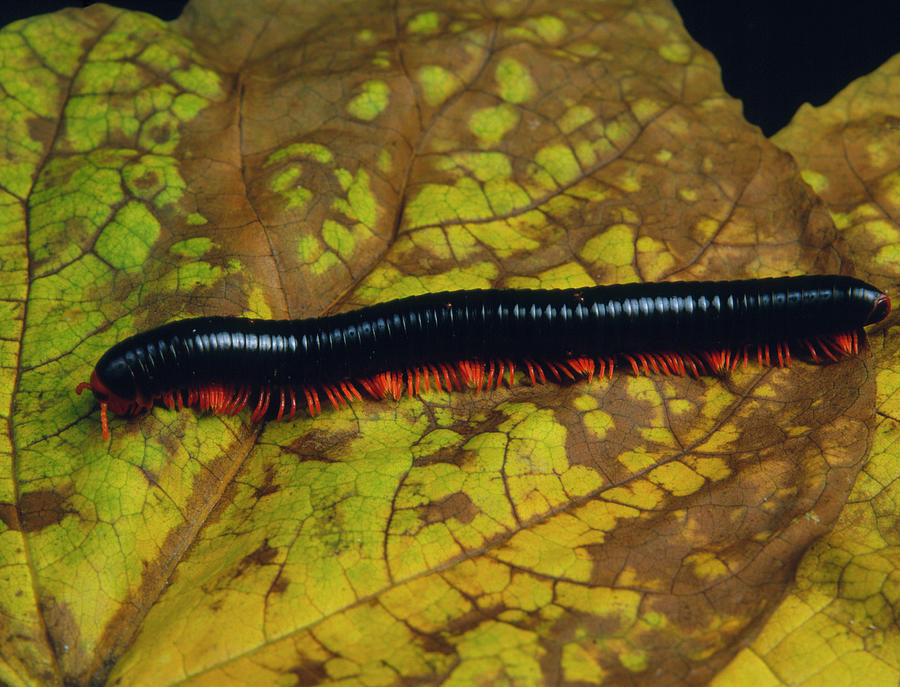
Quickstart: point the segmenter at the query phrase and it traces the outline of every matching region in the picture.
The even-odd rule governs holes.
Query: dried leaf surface
[[[900,341],[895,330],[885,328],[870,339],[877,354],[877,417],[871,453],[833,530],[803,558],[794,587],[754,642],[736,656],[714,685],[844,685],[848,684],[895,685],[900,679],[900,632],[896,623],[900,609],[900,443]],[[772,138],[776,144],[795,155],[805,178],[826,203],[842,238],[855,256],[859,274],[895,294],[900,280],[900,87],[900,57],[895,57],[871,74],[855,81],[823,108],[801,107],[791,124]]]
[[[723,380],[617,376],[611,381],[507,389],[358,404],[311,419],[268,425],[159,409],[137,421],[114,420],[112,443],[103,444],[92,402],[73,393],[105,348],[131,333],[178,317],[212,313],[301,318],[444,288],[572,286],[638,280],[728,278],[848,270],[855,256],[792,160],[741,119],[739,105],[723,92],[715,62],[689,38],[667,2],[421,4],[196,2],[173,25],[104,5],[27,20],[0,32],[4,164],[0,165],[3,416],[6,420],[0,487],[0,558],[3,562],[0,680],[9,684],[262,684],[288,674],[300,684],[519,682],[523,684],[702,684],[716,674],[763,623],[782,597],[805,550],[832,527],[871,445],[875,386],[869,357],[830,366],[741,371]]]

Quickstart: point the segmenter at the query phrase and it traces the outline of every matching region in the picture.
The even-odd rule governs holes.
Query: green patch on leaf
[[[594,282],[581,264],[574,262],[568,262],[543,271],[535,277],[511,277],[506,282],[509,288],[538,289],[563,289],[595,286]]]
[[[388,105],[390,94],[389,86],[382,80],[368,80],[362,86],[362,92],[352,98],[347,105],[347,111],[351,116],[364,121],[372,121],[382,113]]]
[[[498,106],[481,109],[474,112],[469,119],[469,127],[473,134],[478,137],[483,145],[488,146],[494,145],[504,138],[507,134],[515,128],[519,121],[520,115],[516,109],[507,104],[503,104]]]
[[[603,126],[603,134],[605,137],[615,149],[620,150],[625,147],[636,138],[640,131],[640,127],[631,115],[622,116],[612,121],[606,122]],[[666,125],[673,129],[679,130],[683,135],[685,132],[685,125],[683,121],[676,118],[666,118]]]
[[[107,138],[109,130],[113,130],[122,137],[132,140],[138,131],[140,123],[128,108],[111,108],[107,96],[75,96],[67,101],[64,115],[66,120],[65,141],[69,148],[78,152],[87,152],[98,149]]]
[[[673,151],[666,149],[661,149],[654,155],[654,159],[660,164],[665,165],[669,163],[674,157]]]
[[[441,260],[449,259],[454,255],[464,256],[469,254],[475,242],[471,234],[463,228],[457,225],[444,229],[437,227],[427,227],[423,229],[414,230],[397,239],[396,248],[398,255],[405,256],[413,254],[420,251]]]
[[[620,627],[629,627],[637,621],[638,615],[643,599],[643,595],[637,591],[626,589],[615,589],[601,586],[590,587],[561,580],[556,587],[556,602],[564,607],[572,610],[593,613],[614,620]]]
[[[620,654],[619,658],[623,666],[632,672],[637,673],[645,671],[647,667],[648,656],[646,651],[638,649],[631,649]]]
[[[31,367],[46,359],[51,360],[76,346],[93,331],[105,324],[105,317],[99,308],[83,309],[75,302],[59,299],[58,294],[67,292],[72,294],[91,293],[105,294],[109,292],[109,272],[107,267],[93,255],[87,255],[80,260],[33,282],[31,292],[33,302],[28,312],[29,346],[23,347],[21,364]],[[53,379],[45,379],[48,386],[54,384]],[[42,375],[38,378],[43,382],[46,375]],[[60,327],[61,322],[65,323],[65,327]]]
[[[498,220],[489,222],[467,224],[464,229],[480,244],[489,247],[499,256],[504,257],[519,253],[525,253],[538,249],[541,243],[524,234],[519,229],[515,220]],[[452,235],[455,239],[460,233],[452,230]],[[470,245],[467,240],[466,247]]]
[[[179,119],[167,110],[153,114],[141,124],[138,134],[138,145],[145,150],[161,155],[173,154],[180,141],[179,126]]]
[[[377,167],[383,173],[388,174],[391,172],[393,165],[393,161],[391,153],[387,150],[382,149],[378,154]]]
[[[146,84],[145,77],[139,71],[137,65],[129,62],[100,60],[88,62],[82,67],[72,85],[72,95],[131,93],[139,89]]]
[[[441,274],[415,276],[402,274],[388,266],[381,267],[367,279],[365,285],[358,290],[359,299],[365,303],[376,303],[425,293],[464,289],[481,289],[490,288],[497,275],[496,264],[489,262],[467,264],[464,268],[456,268]]]
[[[533,97],[537,89],[536,85],[528,69],[516,59],[505,57],[499,61],[495,70],[495,78],[497,82],[499,96],[508,103],[521,104]]]
[[[438,159],[434,165],[439,169],[450,170],[457,167],[461,169],[472,173],[474,177],[481,181],[487,181],[498,178],[509,178],[512,171],[508,156],[498,152],[480,152],[478,153],[455,153]]]
[[[660,55],[666,60],[678,64],[686,64],[691,61],[693,54],[693,50],[689,44],[682,42],[673,42],[662,46],[659,50]]]
[[[221,77],[216,72],[196,64],[192,64],[186,69],[176,69],[171,72],[171,77],[183,90],[197,95],[207,100],[219,100],[223,95],[223,86]]]
[[[452,72],[439,65],[426,65],[419,69],[417,76],[422,89],[425,100],[428,105],[435,107],[443,103],[451,96],[462,88],[462,81]]]
[[[648,479],[675,496],[686,496],[694,493],[700,489],[706,484],[706,480],[700,475],[682,463],[678,462],[671,462],[654,468],[648,475]]]
[[[227,269],[199,260],[181,264],[163,275],[154,283],[154,287],[162,292],[169,292],[176,293],[213,285],[222,279],[228,271],[240,271],[240,266],[235,266]]]
[[[143,204],[133,201],[126,204],[118,210],[113,218],[104,228],[100,234],[95,245],[96,254],[115,268],[126,270],[140,269],[146,262],[152,248],[159,236],[161,229],[159,223]]]
[[[585,466],[573,465],[564,472],[560,476],[562,486],[566,494],[571,498],[582,496],[587,496],[598,490],[604,483],[603,478],[594,470]]]
[[[644,511],[648,511],[660,507],[664,500],[664,495],[660,489],[646,480],[634,480],[624,486],[610,489],[603,495],[607,500]]]
[[[492,216],[491,208],[482,186],[474,178],[459,178],[452,187],[448,185],[428,184],[424,185],[410,202],[407,209],[410,224],[415,227],[431,225],[460,220],[468,221],[488,219]]]
[[[648,452],[644,447],[637,447],[633,450],[623,452],[617,457],[617,461],[631,473],[636,474],[642,473],[655,464],[657,459],[655,454]]]
[[[576,105],[567,109],[559,121],[560,130],[565,134],[569,134],[584,125],[593,120],[596,116],[593,110],[589,107],[582,105]]]
[[[2,51],[6,65],[15,66],[17,60],[22,59],[21,66],[39,63],[55,74],[68,75],[75,73],[84,54],[83,41],[94,38],[94,28],[72,16],[65,17],[55,14],[35,17],[21,21],[4,28],[2,33],[19,33],[24,39],[18,50]],[[43,81],[31,81],[32,84],[38,83],[53,84],[53,79]],[[25,77],[35,76],[26,70]]]
[[[697,201],[698,195],[696,190],[688,188],[682,188],[678,190],[678,197],[688,203],[693,203]]]
[[[900,170],[896,170],[888,173],[879,179],[876,186],[880,195],[882,195],[890,201],[893,207],[900,206]]]
[[[322,237],[326,244],[339,255],[345,259],[349,258],[352,254],[355,248],[355,241],[352,233],[342,225],[331,220],[327,220],[323,223],[322,230]]]
[[[891,243],[879,249],[876,254],[873,260],[872,266],[888,270],[897,266],[900,262],[900,244],[895,243]]]
[[[183,122],[187,122],[197,117],[210,104],[208,100],[200,96],[190,93],[186,93],[177,96],[172,104],[171,111],[177,120]]]
[[[324,250],[322,243],[318,237],[310,235],[302,234],[298,236],[297,247],[298,257],[301,263],[309,265],[314,264],[321,256]]]
[[[513,215],[532,203],[532,198],[522,186],[510,179],[492,179],[484,184],[484,191],[491,208],[497,216]],[[527,244],[521,247],[527,248]],[[524,238],[524,234],[519,234]]]
[[[600,664],[595,654],[584,647],[581,642],[568,642],[563,647],[560,661],[563,673],[563,679],[567,682],[573,682],[591,684],[602,684],[607,673]]]
[[[438,30],[440,23],[440,16],[438,12],[432,11],[419,13],[411,18],[407,25],[407,30],[413,34],[432,34]]]
[[[372,66],[380,70],[385,70],[390,68],[392,63],[391,58],[391,53],[386,50],[379,50],[371,61]]]
[[[571,148],[564,144],[553,144],[539,149],[535,156],[536,167],[534,173],[535,179],[543,186],[549,189],[553,189],[570,184],[584,174]]]
[[[125,164],[122,170],[122,178],[129,193],[138,198],[153,202],[158,209],[180,201],[186,187],[186,183],[180,173],[177,160],[168,156],[147,154]]]
[[[148,118],[157,112],[167,110],[174,105],[178,92],[172,85],[165,83],[163,84],[156,84],[143,88],[133,96],[134,112],[136,119],[141,120]]]
[[[651,280],[658,280],[674,268],[675,260],[663,241],[647,236],[641,236],[634,244],[637,260],[643,265],[647,265],[646,279]],[[620,260],[626,259],[623,251]],[[600,246],[596,246],[591,249],[596,253],[596,249]],[[617,264],[625,264],[619,262]]]
[[[526,206],[531,203],[531,198],[521,186],[511,180],[512,170],[508,157],[504,154],[491,152],[482,153],[460,153],[447,156],[436,161],[437,168],[473,176],[473,177],[483,183],[483,192],[494,213],[498,215],[512,214],[517,208]]]
[[[818,195],[827,191],[830,185],[830,180],[824,175],[809,169],[805,170],[802,170],[801,173],[803,180],[812,187]]]
[[[639,98],[631,103],[631,110],[639,123],[645,126],[651,122],[655,118],[665,109],[665,105],[658,100],[650,98]]]
[[[326,147],[320,144],[305,142],[289,144],[273,153],[266,160],[266,166],[288,159],[298,158],[311,160],[323,164],[331,164],[334,160],[333,153]]]
[[[145,47],[141,53],[136,58],[138,62],[158,72],[170,72],[180,65],[182,61],[182,57],[168,47],[155,43],[151,43]]]
[[[608,413],[602,410],[590,410],[584,413],[582,421],[584,428],[600,441],[604,440],[610,430],[614,428],[614,424],[612,416]],[[585,395],[584,398],[594,398]]]
[[[124,198],[120,171],[134,155],[133,151],[102,150],[95,153],[55,158],[45,166],[30,200],[31,229],[29,233],[31,255],[44,269],[51,270],[78,257],[83,252],[79,246],[90,242],[92,238],[112,216],[114,209]]]
[[[360,167],[355,175],[344,169],[335,170],[335,174],[346,192],[346,199],[335,198],[333,207],[351,219],[359,221],[367,228],[375,228],[378,212],[378,204],[372,191],[370,176],[366,169]]]
[[[635,257],[635,233],[633,227],[624,224],[613,226],[601,233],[588,240],[582,248],[580,254],[583,259],[594,264],[602,264],[619,266],[623,267],[633,264]]]
[[[374,43],[377,39],[375,33],[370,29],[362,29],[356,33],[355,38],[358,41],[362,44],[366,45],[370,45]]]
[[[447,429],[441,428],[429,432],[412,448],[418,457],[425,457],[444,449],[460,445],[462,437],[458,432]],[[449,470],[450,468],[445,464],[441,464],[441,469]]]
[[[295,166],[284,170],[272,179],[271,184],[271,189],[280,195],[286,202],[286,207],[299,209],[304,207],[312,198],[312,191],[297,184],[297,180],[301,177],[302,169]]]
[[[683,460],[691,469],[708,480],[713,481],[719,481],[727,478],[733,474],[733,470],[729,466],[726,461],[719,457],[695,457],[687,456]]]
[[[540,16],[528,19],[525,24],[543,43],[552,44],[558,43],[565,38],[568,32],[565,22],[558,17],[550,14],[545,14]]]
[[[178,242],[172,245],[169,249],[171,253],[184,257],[195,258],[199,258],[210,250],[214,245],[211,239],[207,237],[198,237]]]
[[[246,316],[264,319],[276,319],[269,301],[268,295],[264,287],[258,284],[253,284],[250,289],[247,299],[247,304],[245,312]]]
[[[311,266],[311,270],[314,275],[321,275],[326,273],[334,267],[340,264],[340,261],[338,257],[335,253],[328,251],[323,251]]]

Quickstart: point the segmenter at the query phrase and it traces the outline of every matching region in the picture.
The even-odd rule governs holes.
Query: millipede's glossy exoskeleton
[[[133,336],[113,346],[99,360],[89,382],[78,385],[77,392],[90,388],[100,403],[104,439],[108,437],[107,409],[122,416],[149,410],[157,400],[171,408],[188,406],[232,415],[249,406],[252,420],[293,418],[304,405],[312,415],[320,412],[322,395],[336,407],[364,393],[376,398],[417,393],[422,386],[454,389],[512,384],[517,367],[533,382],[610,375],[620,365],[636,373],[717,375],[753,358],[763,365],[787,365],[797,353],[819,363],[857,353],[866,340],[862,327],[880,321],[891,311],[888,295],[865,282],[846,276],[827,275],[716,282],[639,283],[558,290],[475,290],[434,293],[392,301],[341,314],[309,319],[274,321],[210,316],[176,321]]]

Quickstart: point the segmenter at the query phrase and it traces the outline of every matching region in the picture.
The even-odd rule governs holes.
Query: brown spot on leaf
[[[432,502],[424,508],[422,518],[427,523],[442,522],[453,518],[464,524],[469,524],[480,511],[467,494],[461,492],[457,492],[441,500]]]
[[[297,679],[296,685],[304,687],[323,683],[330,682],[329,676],[325,668],[325,662],[315,661],[307,659],[300,662],[295,666],[287,670],[287,673],[295,675]]]
[[[47,629],[47,633],[64,671],[71,671],[72,666],[83,665],[89,661],[82,644],[79,622],[68,606],[52,596],[45,596],[40,599],[40,611]]]
[[[27,125],[30,138],[35,141],[47,141],[52,140],[56,126],[56,122],[39,117],[32,117],[27,120]]]
[[[147,189],[151,189],[161,187],[162,183],[157,172],[153,171],[148,171],[139,177],[134,178],[132,182],[135,187],[142,190]]]
[[[15,531],[19,531],[21,528],[18,512],[13,504],[5,503],[0,503],[0,522],[3,522],[8,529]]]
[[[283,594],[290,584],[290,580],[283,574],[279,573],[275,580],[272,584],[270,589],[271,593],[276,594]]]
[[[480,608],[474,608],[461,612],[447,622],[445,636],[451,638],[464,636],[471,631],[484,623],[486,618],[494,617],[507,609],[503,606],[498,604],[493,604]]]
[[[278,548],[270,547],[266,539],[258,548],[243,558],[238,564],[234,577],[238,577],[252,567],[271,565],[276,558],[278,553]]]
[[[144,475],[148,483],[157,487],[159,483],[159,478],[158,474],[154,471],[149,470],[141,466],[140,469]]]
[[[424,650],[428,653],[436,653],[449,656],[454,654],[457,649],[451,642],[449,642],[443,634],[433,633],[429,634],[419,634],[419,643]]]
[[[24,493],[20,497],[19,510],[22,532],[33,532],[41,530],[46,527],[59,524],[65,516],[78,512],[66,503],[73,492],[72,486],[68,485],[62,489],[56,491],[47,489]]]
[[[169,141],[171,137],[171,130],[169,126],[165,125],[151,127],[150,134],[155,143],[161,144]]]
[[[263,479],[263,483],[255,489],[254,495],[258,499],[268,495],[276,493],[280,490],[280,486],[275,484],[274,478],[275,476],[275,467],[271,464],[266,467]]]

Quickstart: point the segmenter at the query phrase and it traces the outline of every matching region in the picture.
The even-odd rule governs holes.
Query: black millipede
[[[194,407],[232,415],[250,406],[252,420],[293,418],[304,405],[312,416],[321,411],[323,395],[335,408],[364,393],[375,398],[417,393],[421,388],[486,388],[513,383],[516,369],[521,369],[532,383],[610,375],[621,365],[637,374],[720,375],[753,358],[762,365],[788,365],[792,355],[823,363],[858,353],[865,344],[863,326],[881,321],[891,310],[887,294],[860,280],[848,276],[820,275],[731,281],[638,283],[554,290],[460,290],[409,297],[334,315],[299,320],[266,320],[226,317],[202,317],[177,321],[134,335],[114,345],[100,358],[89,380],[75,390],[91,389],[100,404],[103,436],[108,439],[107,410],[127,417],[148,410],[158,401],[170,408]]]

